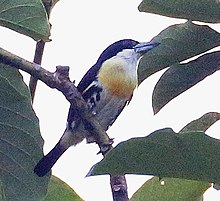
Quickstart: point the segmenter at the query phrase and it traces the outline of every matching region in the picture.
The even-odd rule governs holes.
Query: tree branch
[[[94,138],[100,149],[100,153],[102,153],[104,157],[106,153],[112,149],[113,140],[109,138],[107,134],[102,128],[99,123],[95,118],[93,118],[94,115],[88,111],[88,108],[86,103],[77,89],[73,82],[70,81],[69,76],[69,66],[57,66],[54,73],[49,72],[39,65],[28,61],[5,50],[0,47],[0,62],[11,67],[19,69],[42,81],[51,88],[55,88],[61,92],[66,98],[74,107],[80,116],[83,121],[90,125],[89,130],[88,130]],[[112,191],[114,201],[128,201],[127,186],[125,176],[111,176],[110,180]]]
[[[113,198],[114,201],[128,201],[129,199],[128,200],[128,195],[126,179],[124,175],[111,175],[110,178],[110,182]]]

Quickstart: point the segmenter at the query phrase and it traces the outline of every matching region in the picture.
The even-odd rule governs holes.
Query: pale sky
[[[51,16],[52,29],[51,42],[46,45],[42,66],[53,72],[56,65],[67,65],[71,67],[71,79],[78,83],[83,75],[96,61],[101,52],[109,45],[118,40],[126,38],[131,38],[142,42],[148,41],[168,26],[177,23],[185,22],[185,20],[179,20],[138,12],[137,7],[141,1],[137,0],[130,1],[122,0],[102,1],[104,0],[86,1],[81,1],[61,0],[55,7]],[[129,105],[108,132],[110,136],[114,138],[116,144],[132,137],[139,137],[147,135],[155,130],[166,127],[172,127],[175,131],[179,130],[189,122],[197,118],[210,111],[220,112],[220,96],[212,89],[213,85],[218,90],[220,73],[216,73],[171,102],[161,110],[158,114],[154,116],[151,104],[151,96],[153,88],[160,76],[162,72],[160,72],[146,80],[135,92],[134,97]],[[102,200],[104,194],[106,201],[112,201],[108,176],[101,176],[86,178],[85,177],[92,165],[100,161],[102,157],[96,155],[98,148],[96,145],[86,145],[84,142],[76,147],[70,148],[60,159],[53,168],[53,174],[59,177],[67,183],[86,201]],[[40,125],[42,134],[45,140],[45,153],[49,152],[57,142],[61,136],[65,128],[67,115],[69,104],[60,93],[47,87],[43,84],[39,82],[34,106],[36,113],[40,120]],[[33,60],[35,42],[30,38],[23,36],[5,28],[0,28],[1,34],[0,46],[31,61]],[[143,183],[149,177],[133,175],[127,177],[129,195],[132,195]],[[205,201],[219,201],[220,193],[212,189],[205,194]],[[208,130],[207,134],[213,137],[219,138],[220,123],[217,123]],[[217,25],[211,26],[217,30]]]

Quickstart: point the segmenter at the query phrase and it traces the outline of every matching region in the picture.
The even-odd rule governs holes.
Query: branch
[[[115,175],[117,176],[111,175],[110,178],[110,182],[113,198],[114,201],[126,201],[130,200],[128,199],[128,195],[126,179],[124,175]]]
[[[88,111],[88,108],[86,103],[77,89],[73,82],[70,81],[69,76],[69,66],[57,66],[54,73],[48,71],[39,65],[28,61],[5,50],[0,47],[0,62],[11,67],[21,70],[40,80],[50,87],[59,90],[74,107],[80,116],[83,121],[90,125],[88,130],[94,138],[100,149],[100,153],[102,153],[104,157],[106,153],[110,151],[112,148],[113,141],[102,128],[97,120],[93,118],[93,114]],[[127,191],[127,187],[126,183],[125,176],[111,176],[110,180],[112,191],[114,201],[128,201]]]
[[[87,105],[79,92],[73,82],[70,81],[69,76],[69,66],[57,66],[54,73],[49,72],[39,65],[28,61],[5,50],[0,47],[0,63],[8,65],[11,67],[19,69],[31,75],[45,83],[45,84],[51,88],[54,88],[58,90],[63,93],[66,98],[74,107],[78,111],[80,116],[82,120],[84,120],[89,123],[92,127],[92,133],[93,133],[97,143],[100,147],[102,152],[102,150],[106,150],[106,145],[111,145],[112,141],[96,120],[93,116],[88,110]]]

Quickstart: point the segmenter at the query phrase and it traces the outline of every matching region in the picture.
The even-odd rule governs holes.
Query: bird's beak
[[[147,52],[160,44],[159,42],[143,42],[141,43],[140,43],[135,46],[134,47],[135,52],[140,54],[142,55],[146,53]]]

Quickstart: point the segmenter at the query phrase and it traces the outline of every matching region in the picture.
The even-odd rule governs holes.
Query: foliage
[[[219,11],[220,7],[219,2],[215,0],[200,0],[196,1],[186,0],[165,0],[167,1],[159,0],[143,0],[139,6],[139,10],[142,12],[148,12],[166,16],[191,20],[198,21],[213,23],[219,23],[220,21],[220,15]]]
[[[202,117],[191,122],[177,134],[171,128],[155,131],[146,137],[131,139],[118,145],[101,161],[92,168],[88,175],[107,174],[145,174],[158,176],[146,182],[134,195],[130,200],[146,200],[146,195],[149,200],[202,200],[203,192],[210,187],[210,183],[220,181],[219,160],[220,142],[206,135],[205,131],[220,118],[220,113],[207,113]],[[162,44],[144,56],[140,63],[138,72],[140,84],[151,75],[167,67],[167,69],[159,80],[154,89],[152,99],[154,112],[158,113],[168,102],[218,70],[220,65],[220,51],[208,53],[207,52],[220,45],[220,34],[208,26],[197,24],[193,21],[220,23],[220,3],[215,0],[200,0],[196,1],[184,0],[143,0],[139,6],[140,12],[148,12],[166,16],[187,19],[186,23],[173,25],[162,31],[152,40]],[[53,200],[82,200],[65,184],[57,178],[48,176],[39,179],[33,172],[33,167],[43,154],[43,141],[40,134],[38,120],[33,110],[28,89],[18,71],[7,66],[0,64],[0,109],[1,113],[0,118],[0,153],[0,177],[0,200],[5,201],[20,200],[35,201],[42,200],[46,201]],[[50,1],[30,0],[0,0],[0,25],[26,35],[36,40],[49,41],[50,27],[47,9],[43,6]],[[191,60],[182,64],[185,59]]]
[[[218,168],[220,165],[220,159],[217,153],[220,151],[220,146],[219,141],[208,136],[200,131],[182,132],[178,134],[168,127],[154,132],[145,137],[131,139],[125,142],[118,144],[103,160],[93,167],[92,174],[107,174],[109,173],[117,175],[126,174],[142,174],[155,175],[161,177],[170,177],[200,180],[217,183],[220,172]]]
[[[38,40],[43,39],[41,40],[49,41],[50,30],[49,29],[49,24],[46,11],[41,0],[11,0],[7,1],[3,0],[0,0],[0,25],[6,27],[33,38],[33,39]]]
[[[161,179],[157,177],[154,177],[149,180],[145,182],[141,188],[132,196],[131,201],[145,201],[146,199],[146,194],[147,196],[147,200],[150,201],[160,200],[167,201],[175,200],[188,201],[203,201],[202,195],[210,186],[210,184],[206,182],[197,181],[193,180],[188,180],[173,178],[165,178]]]
[[[18,201],[22,200],[31,201],[29,200],[38,201],[46,192],[47,184],[49,180],[49,176],[47,176],[43,179],[38,178],[33,171],[33,167],[36,163],[43,155],[43,141],[40,134],[38,120],[32,108],[32,106],[29,91],[27,87],[24,83],[21,76],[18,71],[7,66],[0,65],[0,114],[1,112],[0,119],[0,153],[1,151],[0,160],[0,170],[1,191],[3,199],[1,200]]]
[[[48,186],[48,192],[44,199],[41,201],[61,201],[59,200],[66,201],[84,201],[71,189],[72,188],[58,178],[54,176],[52,176]]]

